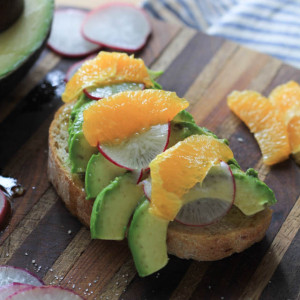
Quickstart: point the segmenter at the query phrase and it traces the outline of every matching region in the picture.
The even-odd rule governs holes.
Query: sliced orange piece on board
[[[288,128],[287,128],[289,136],[291,148],[292,153],[295,160],[297,164],[300,164],[300,108],[297,113],[292,117],[290,119],[288,123]]]
[[[149,75],[146,67],[142,59],[135,59],[133,55],[129,56],[124,53],[117,53],[115,52],[111,53],[102,51],[93,59],[87,60],[71,78],[66,85],[65,91],[62,95],[62,100],[65,102],[69,102],[75,100],[84,89],[90,87],[94,87],[117,83],[127,82],[142,83],[147,87],[152,87],[153,84]]]
[[[218,164],[222,161],[226,162],[234,156],[229,147],[221,141],[210,136],[202,135],[193,135],[178,143],[164,152],[158,155],[150,164],[152,188],[151,197],[150,211],[154,214],[167,220],[174,220],[181,207],[186,203],[183,203],[182,196],[188,192],[196,183],[201,183],[213,165]]]
[[[169,92],[161,90],[148,89],[141,91],[130,91],[122,92],[96,102],[84,111],[83,133],[90,145],[95,146],[99,143],[103,143],[118,144],[133,135],[147,131],[152,126],[160,124],[165,124],[172,120],[179,112],[188,107],[189,103],[184,99],[179,97],[173,92]]]
[[[299,84],[293,81],[291,81],[277,87],[270,93],[269,98],[270,102],[282,113],[287,113],[291,110],[300,109],[300,88]],[[287,118],[285,122],[288,122]]]
[[[279,86],[272,91],[269,97],[274,106],[284,115],[285,122],[287,126],[287,129],[290,142],[291,150],[292,154],[297,163],[300,164],[300,88],[299,84],[293,81],[289,82]]]
[[[272,104],[269,100],[258,93],[253,91],[245,91],[241,92],[235,91],[228,96],[227,103],[230,108],[249,128],[251,132],[253,132],[262,152],[264,163],[268,165],[272,165],[287,159],[290,153],[290,147],[287,130],[283,116]]]

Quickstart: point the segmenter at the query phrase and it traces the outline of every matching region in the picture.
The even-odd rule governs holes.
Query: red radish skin
[[[136,184],[139,184],[141,181],[143,177],[144,171],[143,169],[139,170],[133,170],[132,172],[136,177]]]
[[[101,48],[98,44],[92,43],[83,38],[81,34],[81,26],[82,22],[85,18],[88,13],[87,11],[82,9],[76,8],[63,8],[55,10],[51,34],[48,40],[47,46],[53,51],[58,54],[62,56],[73,58],[77,58],[89,55],[97,51]]]
[[[44,283],[38,278],[30,272],[26,270],[12,266],[11,266],[4,265],[0,266],[0,287],[16,282],[26,284],[37,286],[42,286]]]
[[[3,192],[0,189],[0,229],[4,229],[6,226],[8,222],[10,214],[10,204]]]
[[[106,148],[105,150],[102,144],[101,146],[100,142],[98,145],[98,149],[101,154],[108,160],[114,164],[119,167],[132,171],[137,169],[133,168],[132,167],[121,163],[112,158],[107,152],[110,151]],[[162,152],[166,150],[168,146],[170,135],[171,128],[170,123],[169,121],[168,124],[165,140],[165,141],[164,145],[162,149]],[[147,169],[148,166],[140,166],[136,168],[138,169],[142,168],[143,169]],[[131,156],[132,154],[134,158],[135,157],[134,154],[130,153]],[[159,154],[160,152],[155,155],[155,156]],[[113,148],[113,147],[114,146],[110,147]],[[151,158],[154,159],[154,158],[155,157]],[[121,149],[120,152],[122,151]],[[158,126],[157,124],[156,126]],[[155,127],[154,125],[153,127]],[[147,132],[146,133],[147,135]],[[149,162],[150,164],[150,161]]]
[[[81,28],[81,32],[84,38],[92,43],[98,44],[109,48],[115,50],[119,51],[134,52],[141,50],[145,45],[152,31],[150,23],[146,14],[142,9],[135,6],[131,4],[125,3],[110,3],[98,7],[89,13],[84,20]],[[104,10],[109,11],[109,9],[114,8],[121,8],[124,16],[124,9],[129,8],[136,13],[138,12],[142,18],[141,19],[145,28],[144,29],[143,37],[139,41],[138,45],[124,47],[115,44],[111,42],[104,41],[102,37],[101,41],[97,38],[91,35],[90,30],[96,28],[95,23],[92,27],[88,27],[89,23],[95,15]],[[97,29],[96,32],[107,32],[107,27],[105,30]],[[130,34],[136,34],[137,32],[135,27]],[[136,20],[137,18],[131,16],[130,20]],[[115,40],[119,42],[120,38],[114,37]],[[107,36],[112,36],[115,34],[107,34]],[[117,32],[121,29],[119,28],[114,32]],[[107,14],[110,12],[106,12],[106,16]],[[112,20],[115,21],[116,19]]]
[[[19,291],[26,289],[33,286],[31,286],[31,285],[19,283],[18,283],[15,282],[8,285],[6,285],[0,288],[0,300],[4,300],[11,295],[12,295]]]
[[[140,184],[144,185],[143,186],[143,190],[144,194],[150,203],[151,201],[151,179],[148,178],[148,179],[143,180]]]
[[[126,169],[130,171],[133,171],[133,169],[126,167],[120,164],[119,164],[113,160],[105,153],[101,147],[100,143],[99,145],[98,143],[98,147],[97,147],[100,153],[109,161],[119,167],[122,168]]]
[[[87,91],[87,89],[84,89],[83,91],[84,93],[89,99],[94,100],[99,100],[103,98],[101,97],[96,97],[92,95],[92,94]]]
[[[82,64],[88,60],[95,58],[96,55],[92,55],[84,59],[77,62],[70,66],[66,73],[64,81],[67,82],[71,79],[71,78],[77,71],[82,65]]]
[[[72,291],[56,286],[43,286],[39,287],[29,287],[23,290],[17,292],[7,298],[7,300],[51,300],[49,299],[57,300],[55,299],[64,300],[83,300],[85,299],[76,294]]]

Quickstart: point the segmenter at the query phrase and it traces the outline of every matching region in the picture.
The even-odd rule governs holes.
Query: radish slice
[[[176,217],[176,221],[177,221],[185,225],[194,226],[200,226],[212,224],[227,214],[233,204],[235,197],[235,180],[230,168],[225,162],[221,162],[219,166],[212,167],[202,183],[202,185],[198,184],[191,189],[184,197],[184,202],[188,202],[181,209]]]
[[[88,41],[111,48],[130,52],[140,50],[145,44],[148,37],[151,32],[151,27],[144,11],[132,5],[123,3],[112,3],[97,8],[87,15],[82,26],[82,34]]]
[[[0,266],[0,287],[16,282],[21,283],[37,286],[39,286],[43,285],[43,282],[34,275],[27,271],[22,269],[11,266],[7,266],[3,265],[4,266]]]
[[[143,185],[143,190],[146,197],[150,202],[151,200],[151,178],[148,178],[144,180],[139,183]]]
[[[136,170],[132,170],[132,174],[133,174],[136,180],[136,184],[139,184],[141,181],[143,177],[144,171],[143,169],[139,170],[138,169]]]
[[[144,88],[144,84],[134,83],[122,83],[118,84],[113,84],[108,86],[87,88],[83,90],[87,97],[93,100],[97,100],[108,97],[114,94],[130,90],[131,91],[143,90]]]
[[[202,185],[198,184],[185,195],[183,201],[187,203],[181,209],[177,215],[175,220],[185,225],[192,226],[202,226],[210,224],[217,221],[222,217],[227,214],[233,203],[235,198],[235,180],[230,168],[223,160],[220,165],[212,167],[202,183]],[[147,178],[141,182],[143,186],[144,193],[148,200],[151,201],[151,178]]]
[[[12,295],[7,298],[7,299],[14,300],[20,300],[18,299],[25,300],[58,300],[56,299],[63,300],[81,300],[85,299],[83,298],[71,291],[55,286],[42,286],[40,287],[30,287],[26,289],[19,291]]]
[[[88,60],[92,59],[96,56],[94,55],[92,55],[88,57],[87,58],[75,63],[76,64],[71,65],[71,66],[66,73],[65,80],[64,78],[65,82],[68,82],[71,78],[78,70],[82,65],[82,64]]]
[[[143,169],[147,168],[149,164],[156,156],[164,151],[168,145],[170,133],[170,123],[166,124],[152,126],[148,131],[138,134],[137,134],[118,145],[99,144],[98,148],[102,155],[117,166],[130,170],[139,169]]]
[[[31,287],[31,285],[18,283],[11,283],[13,284],[6,285],[0,288],[0,300],[4,300],[11,295],[12,295],[18,291],[26,289],[29,287]]]
[[[9,202],[2,191],[0,189],[0,229],[5,227],[5,224],[6,226],[8,220],[8,216],[10,212],[10,204]]]
[[[84,39],[80,31],[81,26],[84,19],[88,13],[83,10],[72,8],[66,9],[60,9],[55,11],[54,16],[51,33],[48,42],[48,47],[58,54],[69,57],[79,57],[87,55],[100,49],[99,45],[94,44]]]

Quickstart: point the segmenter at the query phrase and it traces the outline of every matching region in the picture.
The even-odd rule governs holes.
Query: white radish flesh
[[[145,44],[148,37],[151,32],[151,27],[147,18],[143,10],[131,5],[122,3],[112,3],[97,8],[90,13],[88,15],[84,21],[82,28],[82,34],[88,41],[111,48],[130,52],[140,50]]]
[[[36,286],[40,286],[44,283],[34,275],[27,271],[22,269],[11,266],[7,266],[3,265],[5,266],[0,266],[0,287],[16,282],[18,283],[22,283]]]
[[[13,284],[6,285],[0,288],[0,300],[4,300],[11,295],[12,295],[21,290],[23,290],[29,287],[31,287],[31,285],[18,283],[11,283]]]
[[[87,97],[93,100],[97,100],[108,97],[114,94],[130,90],[131,91],[143,90],[144,88],[144,84],[132,83],[122,83],[118,84],[114,84],[101,87],[95,87],[84,89],[84,93],[85,93]]]
[[[100,49],[99,45],[90,42],[83,38],[80,31],[82,23],[88,12],[80,9],[70,8],[65,9],[59,9],[55,11],[54,16],[51,33],[48,40],[48,44],[49,48],[60,55],[71,57],[79,57],[83,56],[88,55],[97,50]]]
[[[7,300],[59,300],[83,300],[83,298],[71,291],[56,286],[44,286],[40,287],[30,287],[26,289],[19,291],[12,295],[7,298]]]
[[[224,161],[218,166],[213,166],[201,185],[199,183],[185,195],[183,200],[186,204],[180,210],[176,217],[176,221],[177,221],[185,225],[194,226],[202,226],[211,224],[217,221],[228,213],[235,199],[235,180],[230,168]]]
[[[170,124],[165,124],[161,125],[157,125],[153,126],[147,131],[142,133],[138,133],[130,138],[124,141],[119,144],[113,145],[103,144],[97,146],[102,155],[117,166],[130,170],[141,169],[147,168],[149,164],[156,156],[164,151],[168,145],[170,133]]]

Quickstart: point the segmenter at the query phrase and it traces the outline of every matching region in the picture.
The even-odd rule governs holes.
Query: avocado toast
[[[70,160],[74,152],[70,150],[70,136],[84,137],[80,123],[81,106],[94,106],[91,100],[85,99],[86,103],[79,107],[78,103],[71,102],[63,106],[57,113],[49,131],[49,178],[72,214],[76,215],[83,224],[91,227],[92,237],[106,239],[123,239],[126,235],[128,221],[137,205],[129,231],[133,233],[133,237],[129,242],[139,274],[143,276],[149,275],[164,266],[167,261],[166,250],[170,253],[182,258],[192,258],[198,260],[217,260],[243,250],[263,238],[271,219],[271,210],[265,207],[275,202],[274,194],[268,187],[257,178],[257,174],[251,169],[244,173],[233,158],[227,161],[235,180],[236,187],[235,204],[223,218],[212,224],[205,226],[188,226],[174,221],[168,222],[148,213],[149,202],[143,195],[142,187],[136,184],[135,174],[104,159],[101,155],[97,154],[97,146],[87,152],[80,141],[78,153],[74,157],[84,157],[78,170],[74,169]],[[170,120],[170,134],[168,148],[191,136],[204,135],[217,140],[226,145],[226,141],[218,140],[216,136],[204,128],[198,127],[191,116],[186,111],[182,110]],[[140,257],[144,256],[141,250],[144,246],[152,253],[157,252],[157,256],[150,257],[147,268],[140,261]],[[93,200],[86,200],[86,197],[96,199],[93,210]],[[153,238],[146,238],[152,233],[156,233]],[[157,229],[149,232],[149,228]],[[71,125],[69,130],[69,122],[71,118]],[[138,236],[143,237],[135,241]]]

